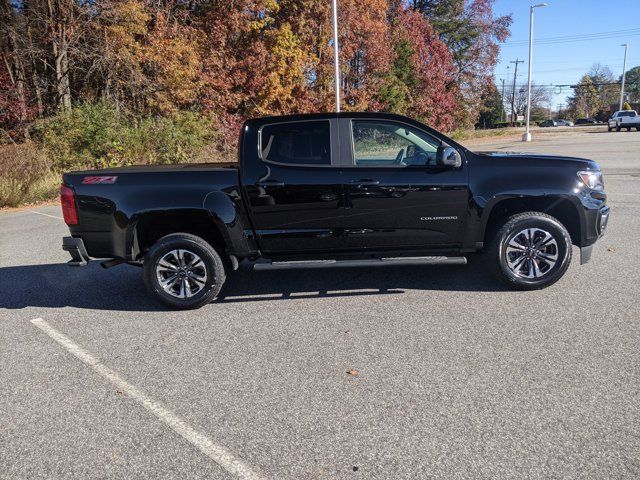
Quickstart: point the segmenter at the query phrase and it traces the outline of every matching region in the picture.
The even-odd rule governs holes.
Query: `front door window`
[[[436,153],[441,142],[423,132],[403,124],[392,122],[360,121],[352,121],[352,128],[355,167],[381,167],[436,166]]]

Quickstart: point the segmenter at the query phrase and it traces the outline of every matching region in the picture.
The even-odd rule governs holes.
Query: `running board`
[[[283,270],[309,268],[328,268],[359,267],[363,266],[370,267],[392,265],[464,265],[468,263],[466,257],[428,256],[422,256],[420,257],[391,257],[371,259],[351,260],[316,260],[260,262],[254,264],[253,269],[257,271],[270,270]]]

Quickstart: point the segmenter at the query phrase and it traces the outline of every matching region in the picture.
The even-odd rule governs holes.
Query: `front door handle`
[[[276,180],[265,180],[267,181],[259,182],[255,185],[263,188],[270,187],[284,187],[286,183]]]
[[[368,186],[379,185],[381,181],[369,179],[361,179],[359,180],[354,180],[350,181],[350,184],[360,186]]]

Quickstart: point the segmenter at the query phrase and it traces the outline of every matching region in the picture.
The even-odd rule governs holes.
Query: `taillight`
[[[73,189],[68,187],[63,184],[60,188],[61,202],[64,220],[67,225],[76,225],[78,222],[77,212],[74,193]]]

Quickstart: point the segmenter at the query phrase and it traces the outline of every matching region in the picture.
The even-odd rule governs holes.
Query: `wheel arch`
[[[498,199],[483,212],[483,222],[482,239],[486,245],[500,227],[505,223],[508,218],[516,214],[531,211],[535,211],[545,213],[555,218],[563,224],[569,233],[573,245],[581,245],[583,225],[578,209],[572,200],[562,196],[549,196],[522,196]]]
[[[204,209],[194,209],[165,210],[151,211],[138,215],[130,227],[129,237],[130,253],[131,259],[135,261],[140,259],[151,246],[164,236],[174,233],[188,233],[204,239],[223,255],[230,250],[231,240],[225,225],[219,217],[213,213]]]

